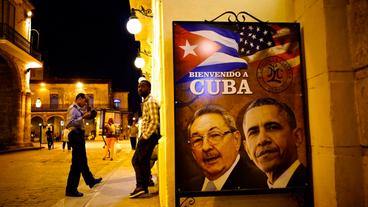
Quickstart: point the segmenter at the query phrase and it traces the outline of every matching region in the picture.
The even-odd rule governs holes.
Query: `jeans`
[[[142,138],[139,139],[135,152],[132,159],[132,164],[134,168],[136,177],[136,187],[142,187],[142,188],[147,190],[148,188],[150,177],[150,162],[152,153],[154,148],[158,142],[159,136],[155,133],[154,132],[147,140]]]

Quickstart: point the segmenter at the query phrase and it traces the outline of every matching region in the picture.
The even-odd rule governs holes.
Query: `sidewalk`
[[[115,160],[109,162],[116,162],[115,169],[99,173],[104,175],[102,183],[91,189],[82,181],[80,183],[79,190],[84,193],[84,196],[80,198],[66,197],[58,201],[53,207],[79,207],[83,206],[94,207],[120,207],[159,207],[158,187],[157,183],[155,186],[149,188],[150,193],[149,197],[143,198],[130,199],[129,196],[130,192],[135,188],[135,176],[134,171],[131,165],[131,158],[133,154],[133,150],[127,157],[123,158],[117,156]],[[122,141],[122,150],[129,150],[130,147],[128,141]],[[154,166],[152,173],[155,179],[155,172],[156,166]],[[104,171],[104,169],[100,170]]]

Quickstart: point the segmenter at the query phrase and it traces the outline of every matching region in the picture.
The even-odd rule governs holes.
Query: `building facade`
[[[56,139],[60,137],[62,131],[66,124],[67,112],[68,107],[74,102],[75,98],[78,93],[85,93],[89,99],[89,106],[93,109],[97,111],[97,115],[95,119],[85,121],[86,139],[101,139],[102,131],[104,124],[109,118],[113,118],[116,125],[120,127],[120,125],[127,125],[128,113],[128,92],[118,92],[112,93],[110,82],[106,81],[90,80],[79,81],[71,80],[54,80],[52,81],[32,81],[31,86],[31,106],[32,110],[31,121],[31,133],[32,141],[36,142],[40,141],[44,143],[46,140],[44,139],[47,128],[51,128]]]
[[[0,3],[0,89],[0,116],[3,117],[0,126],[1,135],[0,138],[0,148],[6,148],[9,146],[16,146],[20,147],[27,146],[31,146],[31,142],[30,135],[31,129],[29,124],[31,120],[31,92],[29,84],[30,74],[31,68],[42,68],[42,64],[40,55],[31,45],[31,36],[35,31],[31,31],[31,19],[33,6],[28,0],[1,0]]]

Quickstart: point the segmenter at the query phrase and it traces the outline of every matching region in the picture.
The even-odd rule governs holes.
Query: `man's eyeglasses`
[[[197,149],[202,147],[204,139],[207,138],[207,142],[212,145],[219,144],[217,143],[221,142],[224,137],[228,134],[232,133],[233,132],[229,130],[229,131],[222,132],[218,131],[211,131],[207,133],[208,134],[202,136],[198,135],[196,135],[192,137],[188,140],[188,144],[190,144],[193,149]]]

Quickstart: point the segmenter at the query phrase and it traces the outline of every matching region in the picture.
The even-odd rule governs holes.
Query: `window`
[[[114,106],[115,109],[120,109],[121,102],[120,99],[115,99],[113,100]]]
[[[16,27],[15,26],[15,6],[7,0],[2,0],[0,4],[1,10],[1,17],[0,22],[8,25],[12,28]]]
[[[56,109],[58,108],[59,100],[58,94],[50,94],[50,108],[52,109]]]

